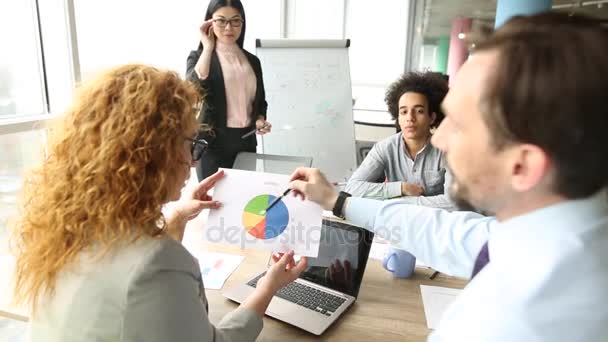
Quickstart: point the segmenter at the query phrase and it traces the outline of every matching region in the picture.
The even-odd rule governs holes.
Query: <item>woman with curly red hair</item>
[[[306,260],[295,265],[292,252],[287,254],[269,270],[249,299],[214,327],[207,318],[207,301],[198,264],[181,243],[186,222],[205,208],[216,209],[221,205],[206,193],[224,174],[218,172],[207,178],[180,199],[180,191],[189,177],[192,164],[200,158],[207,142],[195,139],[199,129],[196,116],[201,104],[200,95],[193,85],[179,78],[176,73],[140,65],[127,65],[108,71],[82,88],[72,107],[51,132],[47,160],[24,181],[24,195],[20,216],[14,230],[17,253],[15,294],[18,303],[29,304],[32,312],[31,335],[33,340],[62,341],[104,340],[109,341],[253,341],[262,329],[261,317],[275,292],[296,278],[306,265]],[[165,216],[161,211],[162,204],[179,199],[174,209]]]

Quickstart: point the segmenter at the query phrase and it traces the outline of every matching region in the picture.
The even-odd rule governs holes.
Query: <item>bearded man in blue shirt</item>
[[[431,140],[434,146],[445,152],[453,177],[449,191],[456,201],[466,202],[481,212],[493,213],[495,217],[485,217],[473,212],[449,212],[439,209],[410,205],[398,200],[386,201],[349,197],[346,193],[336,193],[318,169],[298,169],[293,173],[291,186],[294,192],[318,203],[326,209],[387,239],[413,254],[423,262],[444,273],[472,278],[462,293],[444,314],[438,328],[429,336],[429,341],[604,341],[608,335],[608,225],[608,139],[608,28],[591,19],[552,12],[528,17],[515,17],[484,41],[477,42],[473,54],[460,70],[442,106],[446,116]]]

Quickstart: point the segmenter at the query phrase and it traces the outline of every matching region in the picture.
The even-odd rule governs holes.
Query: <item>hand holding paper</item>
[[[333,187],[321,172],[320,170],[313,168],[306,168],[302,167],[295,170],[293,174],[290,177],[290,186],[294,191],[297,194],[304,198],[319,204],[326,210],[332,210],[333,207],[338,197],[338,194]]]
[[[282,197],[278,194],[288,192],[289,176],[231,169],[226,169],[224,179],[216,185],[214,193],[214,200],[222,203],[222,208],[210,211],[207,223],[206,238],[211,242],[218,242],[272,251],[283,251],[294,250],[296,254],[316,257],[318,253],[320,235],[322,224],[322,209],[315,203],[308,201],[301,201],[291,196]]]

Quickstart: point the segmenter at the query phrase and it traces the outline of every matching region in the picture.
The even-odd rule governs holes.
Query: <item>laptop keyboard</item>
[[[329,316],[339,308],[346,300],[346,299],[296,282],[292,282],[277,292],[275,295],[276,296],[291,302],[309,309],[323,314]],[[258,280],[266,274],[264,272],[248,282],[248,286],[256,287]]]

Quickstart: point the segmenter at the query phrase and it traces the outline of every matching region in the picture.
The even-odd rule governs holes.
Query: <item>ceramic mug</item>
[[[414,272],[416,262],[416,258],[411,254],[407,251],[390,247],[383,259],[382,266],[387,270],[392,273],[395,277],[402,278],[408,278],[412,276]]]

